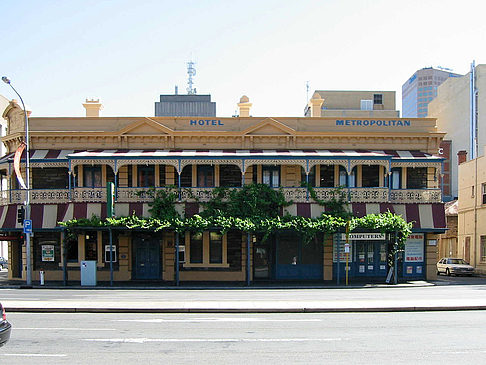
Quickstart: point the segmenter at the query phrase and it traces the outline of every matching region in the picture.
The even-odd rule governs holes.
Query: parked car
[[[467,275],[472,276],[474,273],[474,268],[470,265],[464,259],[458,258],[442,258],[437,264],[437,275],[443,273],[449,276],[452,275]]]
[[[7,259],[3,258],[5,257],[0,257],[0,270],[3,269],[7,269],[8,267],[8,263]]]
[[[10,337],[11,329],[11,325],[6,319],[6,314],[4,309],[1,303],[0,304],[0,316],[1,314],[0,321],[0,347],[7,343]]]

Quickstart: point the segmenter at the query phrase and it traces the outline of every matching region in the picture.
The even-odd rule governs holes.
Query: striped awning
[[[68,158],[76,159],[111,158],[179,158],[190,157],[199,158],[203,157],[246,158],[273,157],[271,158],[290,158],[288,157],[300,158],[376,158],[396,160],[415,160],[442,161],[442,157],[429,154],[420,151],[394,150],[336,150],[338,149],[328,150],[304,149],[300,150],[278,149],[250,149],[246,150],[230,149],[217,150],[201,149],[182,149],[160,150],[89,150],[70,154]]]
[[[422,204],[401,204],[379,203],[351,203],[350,207],[354,216],[361,217],[370,214],[384,213],[388,211],[400,215],[409,222],[413,222],[413,230],[418,231],[426,231],[443,232],[446,228],[444,203]],[[90,218],[95,215],[106,219],[106,203],[65,203],[61,204],[31,204],[31,215],[33,222],[33,229],[50,229],[60,227],[56,222],[69,220],[75,218]],[[17,221],[17,205],[9,205],[0,207],[0,229],[5,230],[23,228]],[[324,207],[314,203],[298,203],[284,209],[290,214],[307,217],[319,217],[324,211]],[[149,217],[149,203],[136,202],[134,203],[116,203],[116,211],[118,216],[128,216],[134,213],[139,216]],[[199,213],[202,208],[198,203],[184,203],[186,214],[191,215]]]
[[[219,150],[199,149],[179,149],[157,150],[139,150],[119,149],[103,150],[30,150],[29,156],[32,162],[53,161],[66,161],[70,159],[104,159],[108,158],[113,159],[147,158],[202,158],[206,157],[225,158],[330,158],[375,158],[395,161],[424,160],[434,162],[439,162],[444,159],[438,156],[425,153],[420,151],[404,150],[340,150],[336,149],[330,150],[303,149],[299,150],[279,149],[250,149],[246,150],[228,149]],[[7,162],[13,162],[14,153],[1,157],[0,164]],[[25,160],[25,151],[21,157]]]

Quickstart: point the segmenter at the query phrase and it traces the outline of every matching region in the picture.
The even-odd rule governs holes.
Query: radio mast
[[[188,84],[187,91],[187,92],[189,95],[196,94],[196,90],[197,89],[193,88],[193,81],[192,77],[196,75],[196,70],[194,67],[195,63],[192,60],[187,63]]]

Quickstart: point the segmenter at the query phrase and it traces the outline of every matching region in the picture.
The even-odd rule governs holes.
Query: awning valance
[[[351,203],[349,207],[352,211],[354,216],[361,217],[370,214],[384,213],[388,211],[400,215],[408,222],[413,222],[413,231],[445,232],[446,226],[444,203],[418,204],[365,203]],[[91,203],[84,202],[80,203],[44,204],[31,204],[33,225],[33,229],[51,229],[59,227],[58,222],[70,220],[74,218],[90,218],[95,215],[106,219],[106,203]],[[17,205],[0,206],[0,229],[4,230],[15,229],[22,229],[22,225],[17,222]],[[140,216],[149,216],[149,205],[145,202],[135,202],[131,203],[116,203],[117,216],[127,216],[134,213]],[[318,217],[324,212],[324,208],[318,204],[310,203],[297,203],[293,214],[306,217]],[[185,212],[191,211],[194,215],[203,208],[197,203],[186,203]]]

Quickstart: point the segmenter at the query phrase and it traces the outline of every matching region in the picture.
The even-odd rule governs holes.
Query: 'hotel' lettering
[[[220,121],[222,120],[204,120],[200,119],[202,120],[190,120],[190,125],[211,126],[221,126],[225,124]]]

